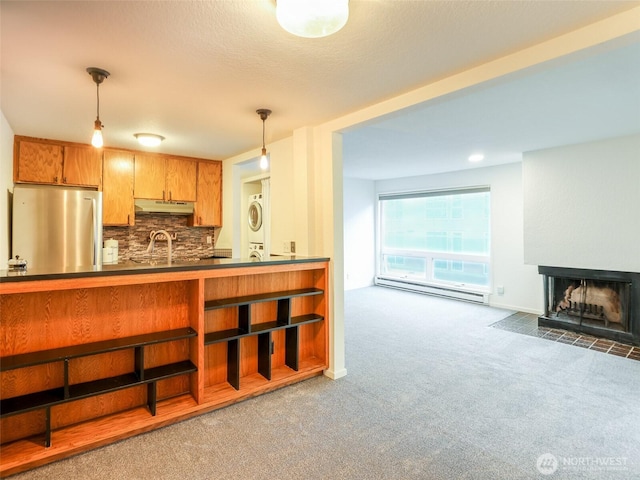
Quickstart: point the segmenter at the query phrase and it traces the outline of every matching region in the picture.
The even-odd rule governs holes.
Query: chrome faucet
[[[157,231],[152,231],[150,237],[150,242],[147,249],[146,253],[153,253],[155,242],[158,235],[164,235],[167,241],[168,247],[168,251],[167,264],[171,266],[172,244],[172,240],[170,234],[165,230],[159,230]]]

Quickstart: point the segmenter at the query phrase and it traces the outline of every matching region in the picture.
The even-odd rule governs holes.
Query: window
[[[489,288],[490,234],[490,192],[488,188],[469,189],[443,192],[427,192],[404,194],[381,195],[379,199],[380,219],[380,258],[377,275],[387,278],[401,278],[430,283],[451,284],[473,288]]]

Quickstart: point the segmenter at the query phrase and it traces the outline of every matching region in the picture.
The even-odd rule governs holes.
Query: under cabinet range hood
[[[169,201],[141,199],[135,199],[135,214],[150,214],[154,213],[158,214],[181,215],[192,215],[194,210],[194,206],[193,202]]]

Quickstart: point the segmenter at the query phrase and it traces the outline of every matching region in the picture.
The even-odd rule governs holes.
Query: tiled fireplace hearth
[[[640,345],[640,273],[539,266],[538,270],[544,279],[544,314],[538,317],[539,326],[569,330],[631,344]]]

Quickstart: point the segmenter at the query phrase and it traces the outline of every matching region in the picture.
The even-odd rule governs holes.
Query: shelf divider
[[[240,348],[239,339],[235,338],[227,342],[227,380],[236,390],[240,390]]]
[[[266,380],[271,380],[271,355],[272,335],[271,330],[267,332],[258,335],[258,371]]]
[[[296,327],[291,327],[286,330],[285,349],[285,364],[297,372],[299,368],[299,329],[296,325]]]

